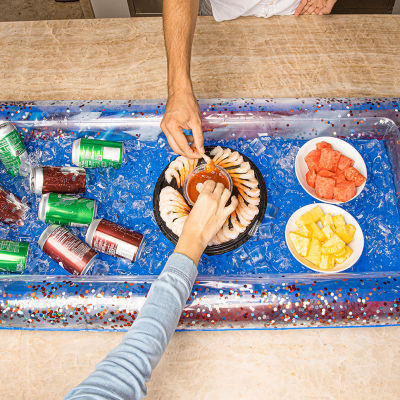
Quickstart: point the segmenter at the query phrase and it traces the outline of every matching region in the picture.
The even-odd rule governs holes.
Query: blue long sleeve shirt
[[[152,371],[159,362],[178,323],[183,308],[191,292],[197,273],[197,267],[190,258],[178,253],[174,253],[169,258],[160,276],[154,281],[148,294],[147,299],[132,327],[125,336],[121,344],[111,351],[104,360],[99,363],[93,373],[79,385],[70,391],[64,399],[70,400],[75,399],[96,400],[104,399],[111,400],[134,400],[143,398],[146,394],[146,382],[150,379]]]

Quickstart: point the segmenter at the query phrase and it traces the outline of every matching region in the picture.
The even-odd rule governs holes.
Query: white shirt
[[[231,20],[243,16],[254,16],[267,18],[276,15],[293,15],[301,0],[210,0],[214,17],[216,21]]]

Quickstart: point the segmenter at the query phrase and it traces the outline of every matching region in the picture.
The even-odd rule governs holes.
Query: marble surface
[[[192,64],[193,84],[197,97],[264,97],[397,96],[400,85],[400,76],[398,66],[400,62],[400,16],[335,16],[276,17],[269,19],[246,18],[217,24],[212,17],[199,17],[194,42]],[[0,28],[0,58],[7,67],[1,70],[2,98],[9,100],[32,99],[136,99],[165,98],[167,94],[166,81],[166,63],[162,32],[162,20],[158,18],[133,18],[125,19],[50,21],[3,23]]]
[[[400,372],[400,327],[382,328],[334,329],[278,331],[184,332],[175,334],[149,385],[149,399],[247,399],[260,398],[279,399],[291,397],[298,399],[399,399],[398,376]],[[208,17],[200,18],[196,32],[193,54],[193,81],[197,97],[213,97],[400,96],[400,18],[393,16],[318,16],[273,18],[268,20],[249,18],[218,24]],[[166,97],[165,55],[162,41],[161,18],[137,19],[0,23],[0,58],[7,67],[0,70],[1,100],[72,99],[138,99]],[[60,399],[72,387],[85,378],[94,367],[123,338],[121,333],[0,331],[0,340],[3,345],[0,361],[0,399]]]

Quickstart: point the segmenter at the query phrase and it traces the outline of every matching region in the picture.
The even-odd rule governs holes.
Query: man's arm
[[[193,93],[190,75],[190,63],[192,44],[200,0],[163,0],[163,18],[164,34],[168,65],[168,100],[161,127],[166,136],[171,147],[176,153],[184,155],[190,158],[200,158],[200,153],[191,149],[182,129],[191,129],[195,146],[200,152],[204,152],[203,144],[204,140],[202,132],[199,107]]]

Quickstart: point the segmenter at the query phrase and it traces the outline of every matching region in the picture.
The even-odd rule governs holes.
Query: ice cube
[[[261,246],[255,246],[249,253],[249,258],[248,263],[249,261],[251,265],[256,266],[262,261],[264,260],[264,256],[262,251],[261,250]]]
[[[257,233],[257,237],[259,240],[263,240],[272,238],[273,234],[273,223],[271,222],[265,222],[267,223],[262,223],[258,228]]]
[[[250,149],[257,157],[264,153],[264,152],[266,149],[266,148],[263,144],[259,138],[254,138],[250,143]]]
[[[270,203],[267,203],[265,215],[265,218],[269,218],[276,219],[277,214],[279,209]]]

